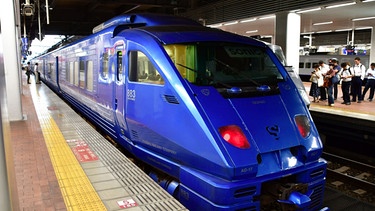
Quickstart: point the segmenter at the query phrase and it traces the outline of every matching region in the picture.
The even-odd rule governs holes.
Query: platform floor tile
[[[125,207],[131,205],[130,211],[141,210],[187,210],[183,206],[151,179],[130,160],[110,143],[88,123],[79,116],[54,93],[45,86],[37,86],[30,86],[31,92],[43,134],[61,191],[68,210],[121,210]],[[86,154],[81,154],[84,149]]]

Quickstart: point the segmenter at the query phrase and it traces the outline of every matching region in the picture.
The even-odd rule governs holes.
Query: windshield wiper
[[[238,70],[234,68],[220,60],[216,58],[215,57],[215,61],[224,66],[234,73],[235,73],[242,76],[247,79],[252,83],[257,86],[261,86],[260,84],[248,76],[242,73]]]
[[[222,85],[223,86],[228,88],[232,88],[233,87],[229,85],[218,81],[216,81],[211,77],[205,75],[201,75],[204,76],[201,78],[207,79],[209,81],[213,83],[213,85],[218,84]],[[198,73],[198,71],[187,66],[183,65],[179,63],[175,63],[178,65],[183,67],[196,73]]]

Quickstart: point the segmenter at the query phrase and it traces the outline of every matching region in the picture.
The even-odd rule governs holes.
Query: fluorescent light
[[[332,32],[332,30],[328,30],[326,31],[319,31],[315,33],[328,33]]]
[[[334,31],[336,32],[349,31],[353,30],[350,28],[346,29],[340,29]]]
[[[301,35],[312,34],[316,32],[303,32],[305,33],[301,33]]]
[[[314,23],[313,25],[317,26],[318,25],[323,25],[332,24],[333,22],[334,21],[330,21],[326,22]]]
[[[299,13],[298,14],[311,12],[321,10],[321,7],[317,7],[319,8],[315,8],[303,10],[298,11],[295,13]]]
[[[363,0],[362,2],[364,3],[371,2],[375,1],[375,0]]]
[[[257,30],[253,30],[249,31],[246,31],[246,33],[255,33],[259,31]]]
[[[359,21],[364,20],[375,19],[375,16],[370,17],[356,18],[352,19],[352,21]]]
[[[221,24],[209,25],[208,26],[208,27],[217,28],[222,26],[224,24],[219,23]]]
[[[268,16],[260,17],[259,20],[270,19],[270,18],[274,18],[277,16],[274,15],[270,15],[272,16]]]
[[[233,25],[238,23],[238,21],[234,21],[232,22],[224,23],[224,25]]]
[[[260,37],[262,38],[272,38],[272,35],[264,35],[262,36]]]
[[[355,28],[355,30],[359,30],[372,29],[372,27],[363,27],[359,28]]]
[[[252,19],[241,20],[240,23],[242,23],[251,22],[256,20],[256,18],[252,18]]]
[[[355,2],[351,2],[347,3],[339,4],[327,6],[324,8],[328,9],[340,7],[353,5],[357,3]]]

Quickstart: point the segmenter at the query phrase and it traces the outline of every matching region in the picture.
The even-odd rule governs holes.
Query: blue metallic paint
[[[265,184],[285,178],[296,183],[306,184],[313,193],[314,205],[310,205],[303,193],[293,193],[291,197],[304,199],[302,210],[318,210],[321,205],[323,191],[315,191],[324,188],[326,162],[319,159],[322,149],[320,138],[309,113],[300,96],[296,87],[283,66],[267,45],[252,39],[212,29],[208,29],[185,19],[145,15],[125,16],[112,19],[102,25],[108,27],[79,41],[34,59],[44,64],[42,77],[44,81],[71,103],[139,159],[168,174],[175,179],[172,187],[166,187],[169,192],[175,192],[178,199],[189,209],[226,210],[246,209],[257,210],[261,208],[261,199]],[[181,76],[164,49],[162,45],[182,42],[233,42],[265,49],[285,80],[278,83],[279,93],[271,96],[225,99],[213,86],[200,86],[192,84]],[[164,80],[164,84],[156,85],[130,81],[128,77],[129,51],[142,51],[151,61]],[[79,61],[94,60],[94,88],[91,92],[71,84],[67,80],[69,62]],[[102,78],[99,73],[102,68],[103,52],[107,49],[112,50],[120,41],[124,46],[123,60],[124,74],[121,81],[116,81],[117,64],[114,58],[109,59],[109,78]],[[250,144],[250,149],[239,149],[227,143],[218,132],[218,128],[228,125],[237,125],[244,131]],[[311,124],[311,134],[304,139],[299,133],[294,118],[298,115],[306,115]],[[55,63],[52,74],[47,67],[47,63]],[[86,55],[78,57],[75,53],[79,48]],[[177,102],[169,103],[167,97],[171,97]],[[132,20],[137,28],[130,28]],[[122,22],[124,26],[115,26]],[[124,23],[121,19],[127,19]]]

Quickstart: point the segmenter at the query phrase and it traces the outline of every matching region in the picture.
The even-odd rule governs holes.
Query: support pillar
[[[375,28],[373,25],[372,29],[371,38],[371,47],[369,59],[369,66],[370,66],[371,63],[375,63]],[[369,67],[365,67],[368,68],[369,68]]]
[[[287,64],[288,66],[292,66],[294,70],[298,75],[299,71],[298,69],[299,65],[299,56],[300,38],[301,18],[299,14],[287,12],[276,13],[275,36],[275,44],[281,46],[285,53]]]
[[[13,4],[13,0],[6,0],[2,1],[2,5],[0,8],[1,20],[0,18],[1,24],[2,34],[4,64],[6,84],[9,120],[11,121],[22,120],[23,118],[21,103],[21,87],[22,83],[19,46],[19,33],[17,33],[15,10],[17,7]]]

